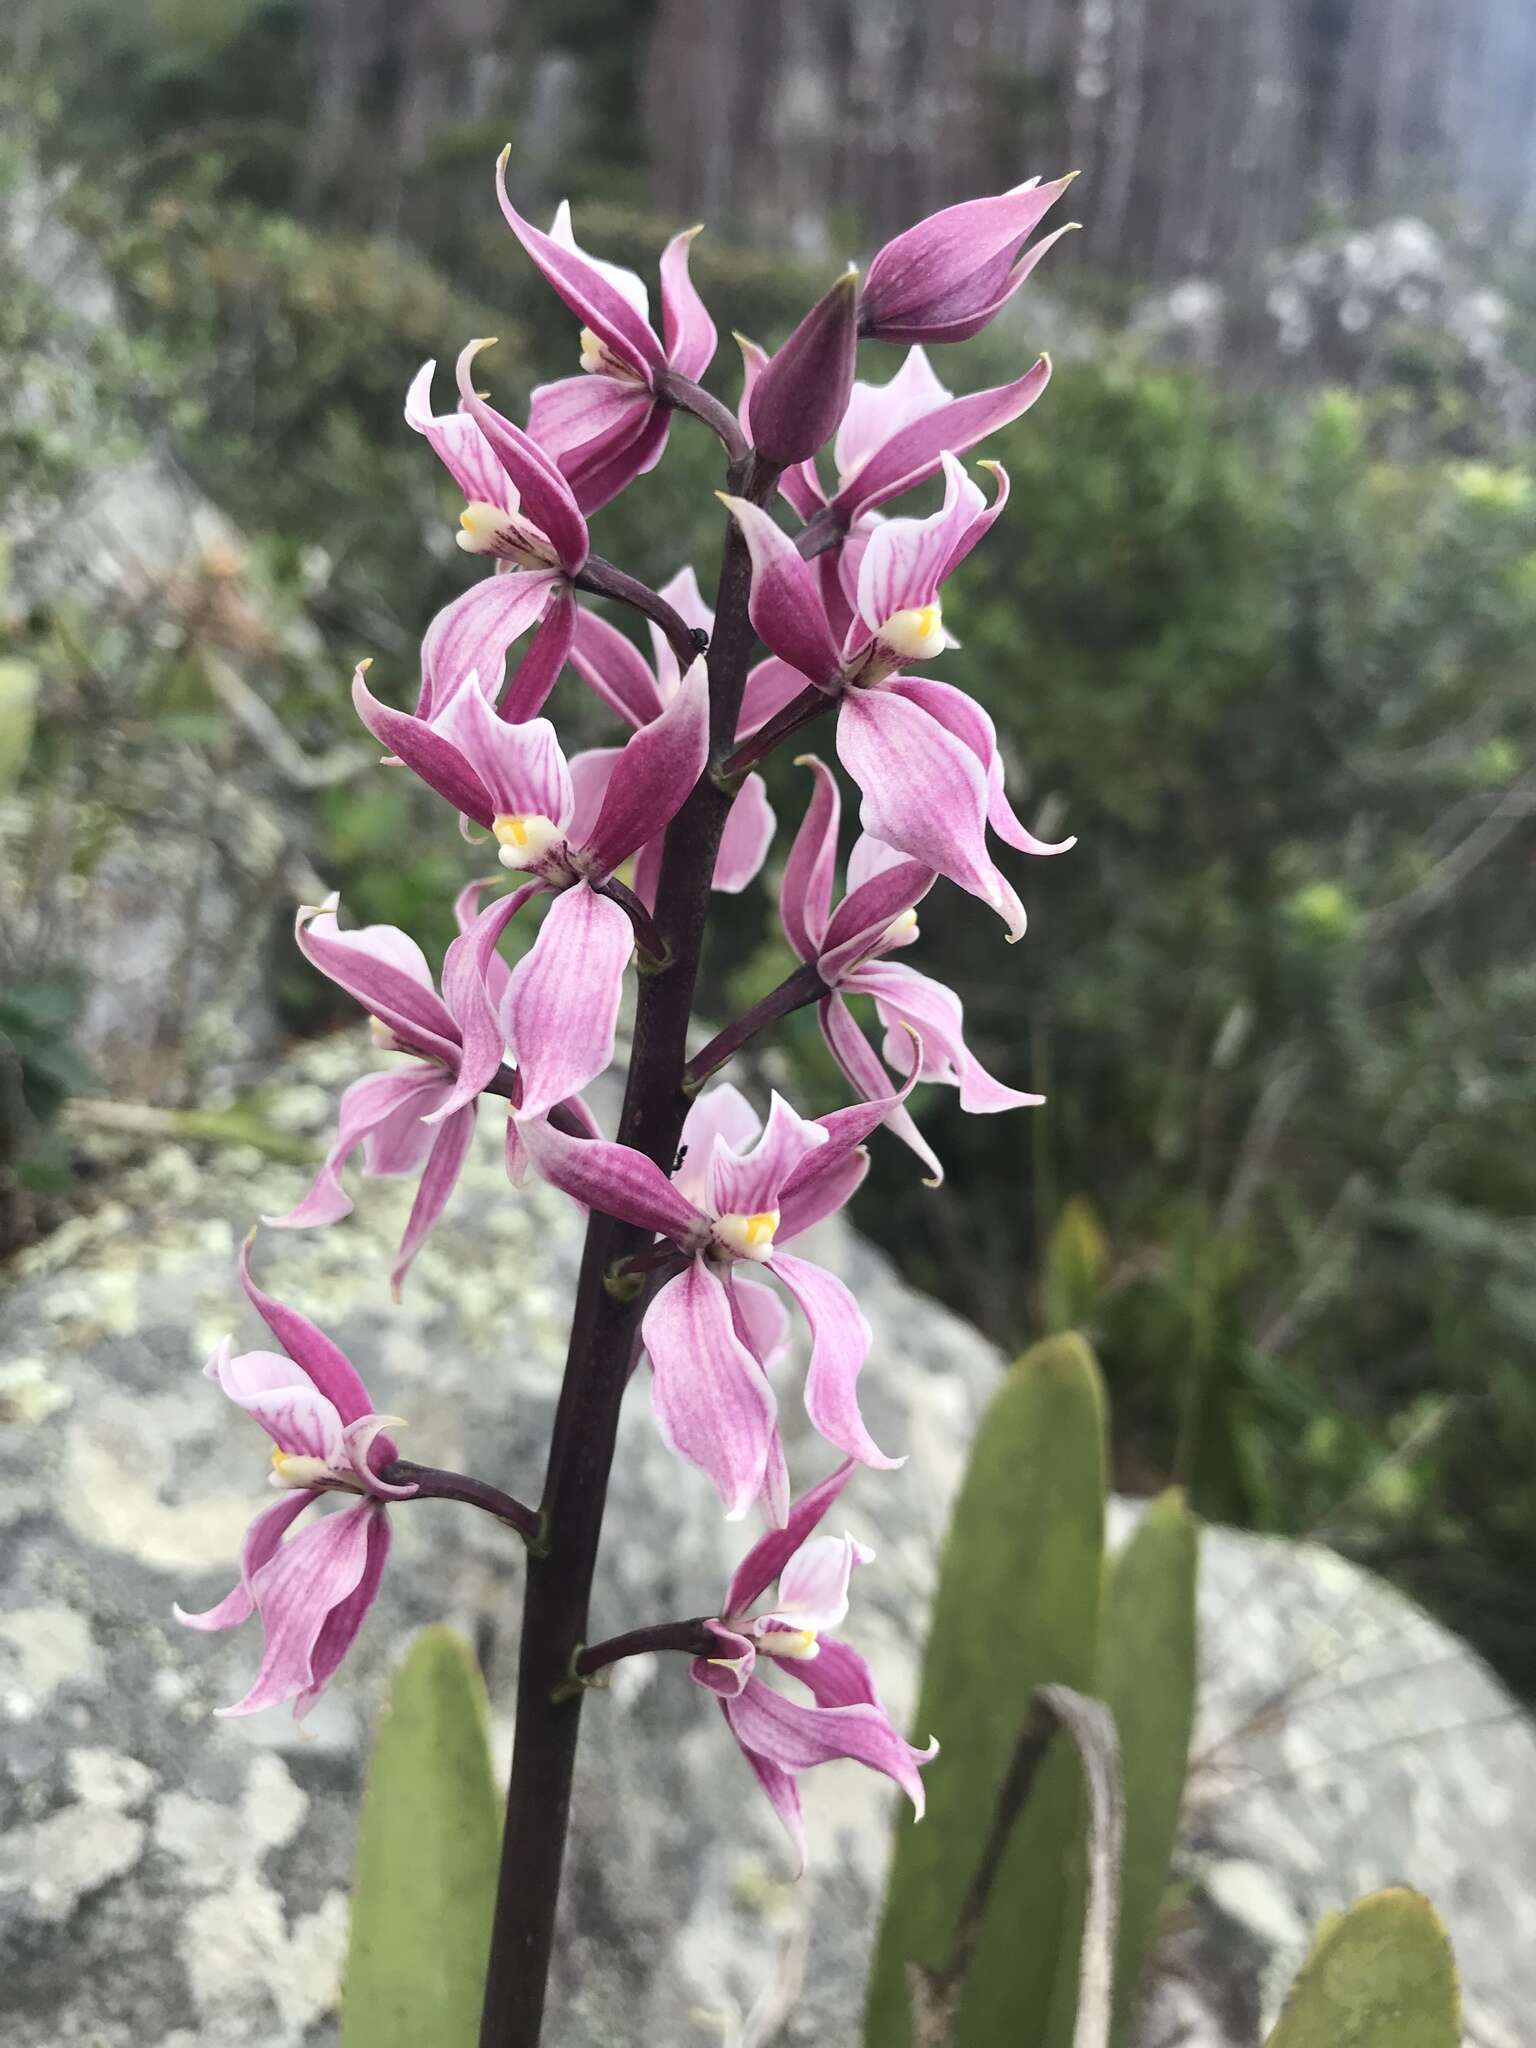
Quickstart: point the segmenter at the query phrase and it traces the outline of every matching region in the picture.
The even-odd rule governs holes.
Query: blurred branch
[[[204,674],[213,695],[262,750],[284,780],[294,787],[305,791],[333,786],[357,778],[375,759],[369,751],[349,745],[334,748],[319,756],[309,756],[298,746],[276,712],[224,657],[206,647],[199,651]]]
[[[1088,1892],[1079,1962],[1078,2000],[1071,2048],[1108,2048],[1125,1820],[1118,1736],[1106,1705],[1058,1684],[1036,1689],[995,1806],[992,1823],[960,1909],[948,1960],[936,1971],[916,1962],[909,1966],[913,2048],[953,2048],[961,2001],[997,1876],[1016,1824],[1027,1805],[1053,1737],[1061,1728],[1076,1745],[1088,1789]]]
[[[1511,787],[1494,810],[1450,852],[1443,857],[1411,891],[1371,913],[1364,922],[1363,937],[1367,949],[1381,945],[1452,897],[1460,886],[1515,833],[1531,815],[1536,795],[1536,776]]]

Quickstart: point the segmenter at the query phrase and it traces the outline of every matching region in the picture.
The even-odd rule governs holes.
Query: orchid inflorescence
[[[953,1085],[964,1110],[987,1113],[1040,1101],[995,1079],[968,1048],[956,994],[897,958],[919,938],[918,906],[944,879],[979,898],[1020,938],[1026,913],[990,851],[989,835],[1029,854],[1056,854],[1015,816],[991,719],[969,696],[925,672],[948,646],[944,584],[1005,511],[1009,481],[994,461],[973,481],[961,457],[1035,403],[1051,375],[1044,357],[1012,384],[957,398],[938,380],[924,345],[972,336],[1001,310],[1057,235],[1027,239],[1068,182],[1032,183],[932,215],[837,282],[773,356],[744,341],[745,386],[735,414],[700,387],[717,335],[688,270],[693,229],[663,252],[659,333],[641,279],[580,249],[564,204],[546,235],[512,206],[502,158],[496,188],[511,231],[578,324],[581,374],[535,390],[524,429],[475,389],[479,339],[458,354],[456,410],[433,412],[433,364],[412,381],[404,410],[463,493],[459,544],[489,570],[427,627],[414,709],[395,708],[360,664],[352,699],[394,774],[414,774],[441,798],[495,872],[466,879],[438,979],[414,939],[391,926],[343,927],[336,899],[298,911],[296,941],[310,963],[353,997],[397,1066],[363,1073],[341,1096],[335,1139],[312,1185],[278,1227],[328,1226],[351,1210],[343,1173],[416,1179],[394,1288],[447,1208],[484,1105],[504,1106],[511,1182],[538,1174],[589,1214],[588,1252],[541,1508],[464,1477],[404,1463],[354,1366],[311,1321],[241,1278],[281,1350],[214,1354],[207,1373],[270,1434],[277,1500],[252,1523],[235,1591],[188,1626],[223,1630],[259,1613],[266,1650],[237,1715],[289,1700],[302,1716],[333,1676],[375,1597],[398,1504],[423,1496],[475,1501],[526,1538],[530,1581],[517,1740],[569,1717],[588,1679],[620,1653],[682,1646],[798,1848],[802,1839],[797,1774],[832,1757],[851,1757],[892,1778],[921,1810],[923,1763],[883,1710],[866,1664],[835,1636],[864,1547],[815,1532],[855,1468],[900,1465],[865,1426],[857,1392],[872,1333],[848,1286],[797,1248],[801,1234],[848,1203],[867,1171],[866,1143],[882,1125],[943,1177],[909,1104],[918,1083]],[[661,1437],[714,1485],[728,1519],[760,1512],[768,1529],[746,1553],[715,1617],[633,1630],[606,1650],[583,1640],[613,1430],[626,1379],[643,1355]],[[778,912],[798,965],[780,989],[688,1059],[689,1022],[709,890],[738,893],[763,869],[777,825],[757,764],[824,714],[862,805],[839,896],[840,785],[832,768],[808,754],[809,800],[784,862]],[[716,614],[687,566],[656,592],[594,555],[587,520],[660,459],[677,412],[713,428],[725,448],[726,537]],[[809,1120],[776,1093],[764,1118],[717,1070],[773,1020],[812,1002],[854,1102]],[[810,1335],[803,1399],[813,1428],[842,1461],[797,1499],[791,1495],[774,1384],[797,1317]],[[570,666],[623,726],[622,743],[567,756],[545,711]],[[630,968],[638,975],[636,1046],[618,1133],[606,1135],[583,1095],[610,1065]],[[855,381],[860,336],[911,345],[889,382]],[[589,604],[593,596],[637,608],[649,625],[649,656]],[[510,967],[498,942],[547,898],[533,941]],[[943,501],[925,514],[883,509],[931,480]],[[512,1823],[543,1810],[514,1760]],[[330,1493],[353,1503],[290,1534],[299,1515]],[[871,999],[877,1043],[851,1005]]]

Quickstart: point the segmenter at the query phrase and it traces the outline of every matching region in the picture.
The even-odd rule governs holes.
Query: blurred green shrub
[[[1535,985],[1526,902],[1536,803],[1531,650],[1536,644],[1536,499],[1528,454],[1469,431],[1450,460],[1434,406],[1416,443],[1402,388],[1268,401],[1144,364],[1095,337],[1090,354],[1061,362],[1046,402],[994,444],[1015,485],[1008,523],[965,567],[947,612],[964,645],[940,669],[992,709],[1026,815],[1081,836],[1071,856],[1015,867],[1035,922],[1025,948],[1004,956],[985,912],[961,902],[927,925],[916,962],[960,989],[975,1050],[1005,1079],[1049,1094],[1043,1111],[968,1120],[936,1089],[917,1105],[957,1190],[927,1191],[895,1148],[880,1148],[864,1219],[913,1276],[1011,1344],[1087,1313],[1116,1399],[1119,1476],[1142,1490],[1177,1478],[1199,1510],[1275,1528],[1325,1528],[1457,1620],[1529,1692],[1536,1676],[1524,1591],[1536,1553],[1536,1398],[1526,1363],[1536,1325],[1536,1082],[1528,1052]],[[70,204],[124,296],[137,389],[171,419],[179,456],[250,535],[274,587],[318,622],[335,665],[287,662],[264,681],[291,732],[312,748],[352,734],[345,673],[359,651],[378,654],[380,687],[408,703],[421,624],[470,574],[452,547],[453,491],[398,418],[409,374],[476,331],[503,335],[485,371],[508,409],[574,360],[571,325],[492,220],[462,229],[448,276],[401,248],[272,215],[248,162],[211,142],[198,153],[143,152],[111,183],[82,176]],[[413,792],[369,778],[330,789],[307,807],[312,863],[361,916],[407,923],[442,942],[449,883],[467,871]],[[666,464],[593,522],[599,550],[656,582],[693,556],[708,583],[719,463],[704,431],[679,420]],[[816,280],[702,236],[694,263],[720,319],[774,341]],[[771,913],[743,908],[715,937],[705,1001],[718,1014],[771,983],[787,964]],[[594,179],[578,225],[593,247],[651,270],[665,230]],[[783,1036],[801,1094],[828,1108],[841,1086],[807,1014]],[[945,354],[943,373],[965,389],[1017,367],[1013,332]],[[46,672],[30,775],[53,772],[62,697]],[[580,742],[609,737],[592,701],[567,677],[559,709]],[[58,464],[53,422],[22,423],[24,463]],[[1058,1228],[1092,1211],[1100,1238],[1086,1270]],[[288,983],[297,1021],[321,1018],[312,983]],[[793,769],[772,764],[784,816],[802,799]],[[727,340],[711,381],[733,397],[736,369]],[[239,16],[239,37],[278,20],[270,6]]]

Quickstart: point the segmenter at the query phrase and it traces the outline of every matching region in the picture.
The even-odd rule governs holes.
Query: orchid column
[[[472,848],[439,978],[405,932],[342,926],[337,901],[299,912],[298,944],[362,1006],[399,1072],[363,1075],[342,1097],[335,1145],[282,1228],[334,1226],[352,1207],[341,1173],[359,1151],[364,1175],[420,1176],[394,1285],[444,1216],[479,1114],[504,1104],[510,1182],[539,1173],[589,1216],[564,1376],[537,1508],[490,1481],[403,1461],[355,1367],[311,1321],[244,1280],[284,1353],[218,1351],[210,1376],[271,1435],[279,1502],[253,1522],[238,1587],[189,1626],[221,1630],[260,1616],[267,1652],[238,1713],[289,1700],[303,1713],[332,1676],[373,1603],[394,1517],[420,1497],[452,1498],[496,1516],[527,1548],[513,1769],[483,2023],[482,2048],[535,2048],[540,2039],[584,1690],[606,1665],[641,1651],[683,1651],[802,1856],[801,1773],[849,1757],[900,1784],[920,1814],[927,1747],[910,1746],[888,1719],[862,1658],[837,1636],[861,1546],[815,1530],[857,1468],[888,1473],[902,1447],[876,1444],[859,1411],[872,1334],[849,1290],[790,1243],[854,1195],[882,1126],[940,1177],[909,1100],[920,1083],[955,1085],[963,1109],[990,1114],[1037,1101],[993,1079],[969,1050],[954,993],[888,956],[918,938],[918,906],[946,881],[981,899],[1019,939],[1025,914],[989,843],[1055,854],[1015,816],[988,714],[928,671],[949,646],[943,584],[1004,511],[1008,479],[994,462],[984,493],[960,458],[1036,401],[1050,377],[1044,358],[1010,384],[956,399],[938,379],[921,345],[974,335],[1007,303],[1055,235],[1024,245],[1066,183],[1027,185],[932,216],[836,282],[773,356],[745,342],[746,383],[735,415],[696,382],[713,358],[716,329],[689,276],[690,231],[662,254],[660,333],[642,280],[581,250],[564,205],[545,234],[515,208],[497,171],[502,213],[528,256],[570,310],[582,374],[535,390],[525,430],[474,388],[483,340],[458,355],[459,409],[434,415],[430,364],[413,381],[405,412],[464,492],[460,544],[487,572],[428,627],[414,711],[363,664],[353,701],[395,773],[416,773]],[[621,1404],[643,1358],[662,1437],[715,1487],[727,1519],[762,1518],[717,1614],[653,1619],[592,1645],[587,1621]],[[779,914],[800,964],[777,990],[689,1058],[695,988],[712,893],[741,891],[760,871],[777,824],[753,765],[820,720],[863,801],[844,894],[834,907],[841,797],[833,770],[810,755],[806,813],[786,851]],[[587,520],[662,457],[675,413],[721,441],[722,550],[712,611],[689,566],[655,592],[595,554]],[[716,1071],[792,1009],[813,1003],[856,1099],[814,1120],[775,1095],[765,1117]],[[803,1400],[828,1455],[795,1498],[771,1375],[799,1324],[810,1340]],[[566,757],[550,716],[568,662],[623,723],[623,744]],[[616,1133],[603,1132],[582,1094],[612,1062],[620,1001],[631,968],[638,978],[630,1066]],[[915,344],[888,384],[855,381],[860,335]],[[596,594],[649,621],[652,660],[582,600]],[[543,905],[542,923],[514,968],[497,951],[510,924]],[[880,508],[931,481],[943,488],[938,508],[892,516]],[[849,1004],[868,997],[885,1038],[876,1052]],[[831,486],[816,465],[830,443],[837,473]]]

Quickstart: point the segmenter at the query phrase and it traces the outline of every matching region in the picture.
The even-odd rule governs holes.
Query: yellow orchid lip
[[[499,814],[492,819],[491,830],[500,848],[499,859],[504,868],[516,870],[534,867],[564,836],[555,822],[542,814]]]
[[[713,1226],[716,1237],[740,1257],[762,1261],[772,1254],[774,1236],[780,1222],[780,1211],[774,1209],[750,1214],[731,1213],[718,1217]]]

